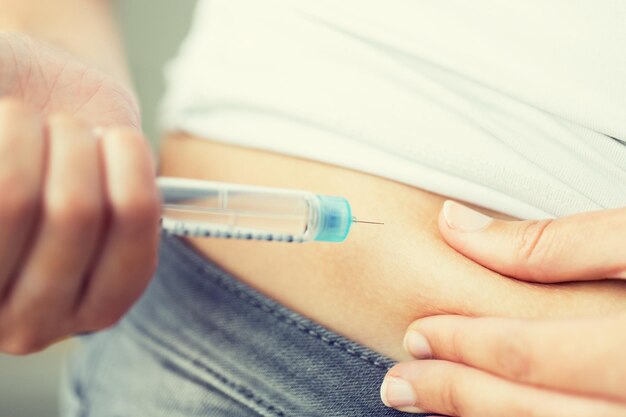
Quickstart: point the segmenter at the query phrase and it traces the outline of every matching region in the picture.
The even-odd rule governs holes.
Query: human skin
[[[0,4],[0,31],[15,32],[61,48],[76,57],[88,67],[100,70],[115,80],[122,83],[126,86],[130,86],[130,79],[128,67],[124,54],[124,50],[116,24],[111,2],[107,0],[3,0]],[[48,70],[46,62],[42,62],[41,70],[44,72]],[[3,71],[8,67],[2,63]]]
[[[617,417],[626,415],[626,358],[623,351],[626,341],[626,314],[622,312],[602,317],[554,321],[550,320],[527,321],[490,318],[468,318],[444,315],[422,319],[411,324],[404,339],[405,348],[416,360],[399,364],[389,371],[381,388],[381,396],[386,405],[411,413],[430,411],[458,417],[495,416],[525,417],[529,416],[572,417],[594,415]],[[550,283],[603,280],[607,278],[626,279],[626,256],[624,252],[624,237],[626,233],[626,208],[581,214],[556,220],[512,222],[497,221],[452,202],[446,202],[439,219],[441,234],[451,246],[474,261],[515,279],[530,282]]]
[[[136,98],[132,90],[108,2],[96,0],[6,0],[0,3],[0,97],[0,298],[0,351],[13,354],[25,354],[39,350],[59,339],[77,333],[102,329],[116,322],[145,288],[156,265],[160,202],[154,179],[154,165],[148,144],[139,131],[140,117]]]
[[[15,190],[26,175],[14,167],[16,163],[33,178],[30,192],[15,203],[7,211],[5,225],[18,225],[19,254],[2,251],[12,257],[0,311],[0,351],[26,353],[41,349],[58,338],[81,331],[102,329],[119,319],[145,287],[156,262],[157,203],[153,179],[146,172],[150,152],[133,129],[110,129],[94,150],[90,128],[100,125],[137,125],[137,113],[127,76],[107,1],[91,0],[8,0],[0,5],[0,27],[20,32],[14,40],[28,34],[24,56],[12,57],[15,48],[4,48],[3,67],[16,80],[29,81],[8,83],[4,88],[20,101],[4,103],[6,127],[31,126],[31,141],[16,140],[17,135],[5,135],[6,152],[0,166],[13,167],[3,181]],[[548,287],[512,282],[464,258],[444,244],[434,224],[443,198],[409,186],[336,167],[260,152],[229,149],[189,137],[180,140],[168,139],[162,153],[163,174],[299,188],[347,196],[359,213],[386,221],[384,228],[354,228],[349,241],[340,245],[293,245],[197,240],[195,246],[239,278],[281,302],[336,331],[396,359],[406,358],[400,340],[406,326],[416,318],[445,313],[515,317],[575,317],[592,314],[601,315],[625,308],[625,287],[612,282]],[[70,241],[80,235],[81,247],[32,259],[31,242],[41,236],[19,235],[33,223],[39,232],[49,219],[58,224],[41,242]],[[62,142],[79,155],[51,164],[60,153],[48,152],[56,142],[53,137],[82,137],[86,140]],[[99,269],[104,252],[98,249],[126,229],[130,235],[116,241],[108,258],[119,270]],[[64,88],[75,84],[87,73],[99,81],[77,91]],[[49,186],[46,167],[67,167]],[[58,260],[66,266],[51,275],[47,265]],[[91,291],[92,297],[84,297],[92,282],[101,283],[102,291]],[[54,309],[72,303],[86,307],[58,312]],[[87,208],[75,203],[86,195],[92,199]],[[85,261],[90,250],[92,260],[81,270],[74,265]],[[49,82],[32,83],[32,73]],[[51,204],[49,197],[56,195],[64,202]],[[23,160],[14,158],[17,149],[25,155]],[[74,188],[66,190],[60,185],[74,182]],[[22,296],[22,288],[37,294]],[[54,292],[67,287],[69,295]],[[11,65],[22,61],[39,65]],[[39,147],[39,154],[26,146]],[[24,101],[32,107],[19,107]]]
[[[346,242],[339,244],[298,244],[212,239],[191,239],[196,248],[235,276],[285,305],[335,331],[377,351],[399,360],[410,359],[401,343],[407,326],[416,319],[440,314],[456,314],[473,317],[487,316],[521,318],[567,318],[605,315],[626,310],[626,284],[618,281],[604,281],[547,285],[511,280],[461,255],[445,242],[437,226],[438,215],[445,198],[404,184],[347,169],[277,154],[232,146],[180,134],[168,137],[163,143],[161,157],[161,174],[166,175],[302,189],[324,194],[345,196],[351,202],[354,214],[365,220],[383,221],[385,226],[356,224]]]

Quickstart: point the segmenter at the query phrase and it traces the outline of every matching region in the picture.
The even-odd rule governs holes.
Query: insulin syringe
[[[353,223],[357,222],[379,224],[383,223],[360,221],[353,217],[350,204],[345,198],[341,197],[319,195],[311,192],[178,178],[158,177],[157,182],[163,201],[161,228],[166,233],[183,236],[210,237],[290,242],[307,242],[311,241],[340,242],[345,240]]]

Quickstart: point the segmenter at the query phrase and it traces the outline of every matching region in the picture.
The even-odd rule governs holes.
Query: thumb
[[[504,275],[528,281],[549,283],[567,281],[594,280],[609,278],[626,278],[626,208],[616,209],[580,214],[553,220],[503,221],[494,219],[453,201],[445,201],[439,217],[439,228],[444,238],[451,247],[480,264]]]

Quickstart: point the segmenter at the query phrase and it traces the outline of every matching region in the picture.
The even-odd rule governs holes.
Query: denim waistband
[[[155,278],[144,296],[125,320],[145,346],[164,357],[171,371],[182,373],[200,383],[219,388],[227,396],[246,405],[261,415],[282,417],[329,416],[394,416],[409,415],[385,407],[379,399],[379,387],[386,372],[395,362],[328,330],[279,304],[232,277],[179,238],[164,235],[160,251],[160,264]]]

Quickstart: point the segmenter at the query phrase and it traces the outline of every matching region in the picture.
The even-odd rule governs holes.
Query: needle
[[[352,220],[353,223],[361,223],[379,225],[384,225],[384,223],[383,222],[365,221],[359,220],[355,217],[353,217]]]

